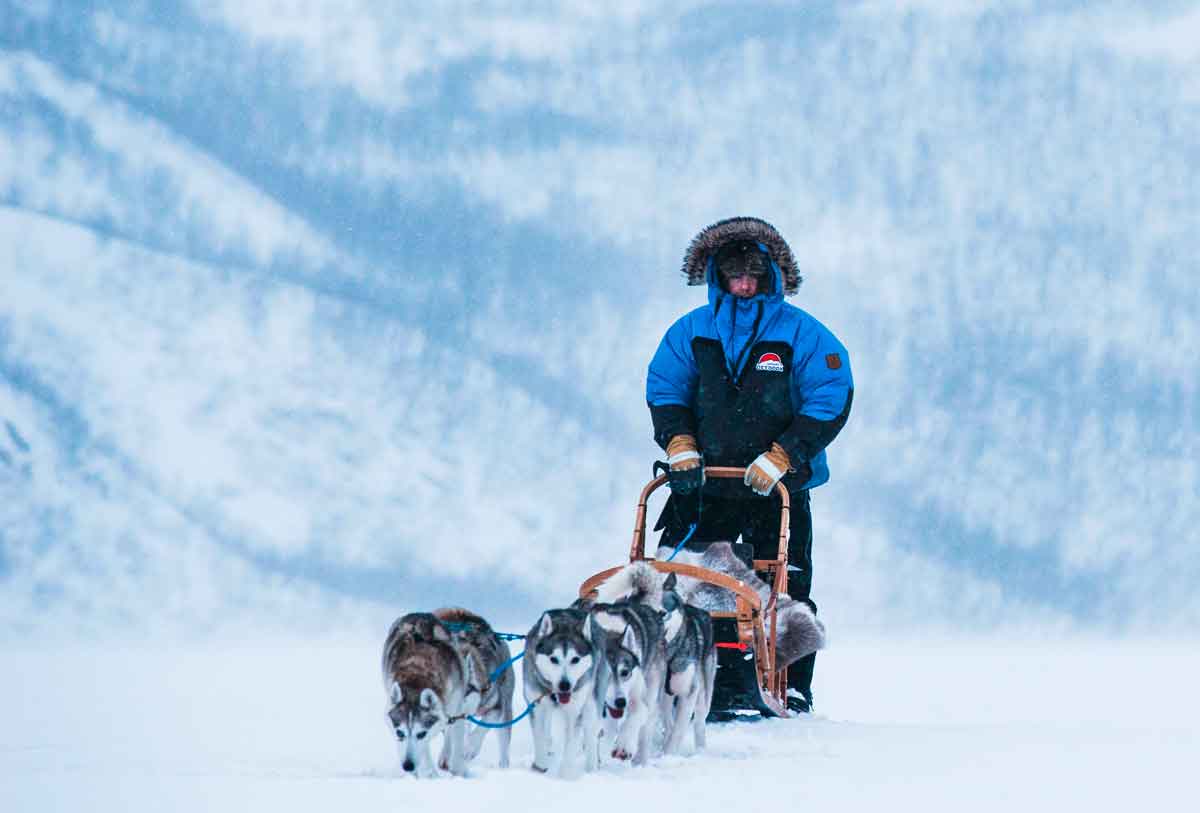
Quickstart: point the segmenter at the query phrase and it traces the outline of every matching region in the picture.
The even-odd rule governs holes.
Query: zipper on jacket
[[[734,367],[735,374],[733,380],[735,388],[740,389],[741,383],[746,371],[742,366],[742,362],[750,348],[754,345],[764,309],[761,299],[757,304],[757,311],[755,319],[752,326],[751,332],[736,361]]]

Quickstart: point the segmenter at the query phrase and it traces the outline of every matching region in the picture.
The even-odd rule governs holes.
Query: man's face
[[[770,260],[757,244],[746,240],[738,240],[726,244],[719,249],[714,259],[724,288],[739,298],[750,298],[765,290],[764,286],[771,268]]]
[[[727,278],[727,285],[730,293],[740,298],[749,298],[754,296],[758,293],[759,283],[758,277],[749,274],[745,274],[734,277]]]

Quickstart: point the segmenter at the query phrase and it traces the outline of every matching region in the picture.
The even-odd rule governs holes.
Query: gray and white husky
[[[589,610],[598,627],[603,630],[604,656],[602,667],[606,672],[608,685],[602,709],[604,747],[617,759],[631,759],[637,765],[645,764],[651,752],[652,740],[659,727],[663,693],[667,672],[667,652],[664,632],[663,613],[640,601],[621,600],[614,603],[595,603]]]
[[[575,773],[578,759],[582,753],[585,769],[591,771],[597,768],[597,741],[599,733],[599,705],[606,691],[605,672],[599,668],[602,657],[600,638],[587,612],[574,608],[546,610],[526,635],[523,671],[523,688],[526,702],[532,704],[530,716],[534,742],[533,769],[562,777]]]
[[[669,674],[668,643],[676,638],[684,627],[684,614],[679,611],[683,603],[675,591],[676,574],[663,575],[647,562],[635,562],[626,566],[597,587],[596,600],[598,604],[631,604],[642,609],[640,613],[644,625],[637,632],[649,632],[650,644],[643,649],[641,667],[644,672],[647,686],[647,701],[653,708],[639,734],[638,750],[633,754],[635,763],[643,762],[649,757],[651,739],[661,731],[670,734],[671,717],[665,715],[669,707],[673,714],[674,706],[665,699]],[[613,756],[622,757],[619,747]]]
[[[785,667],[805,656],[824,648],[827,640],[825,626],[806,603],[782,593],[778,598],[776,638],[776,663],[779,668]],[[765,606],[769,600],[770,588],[744,561],[734,554],[731,542],[713,542],[702,552],[683,549],[674,557],[676,562],[691,564],[730,576],[743,582],[756,591]],[[726,589],[686,576],[681,576],[676,587],[679,594],[687,603],[708,611],[733,611],[735,607],[733,595]],[[671,555],[672,549],[664,546],[659,548],[657,553],[661,557]]]
[[[667,640],[667,676],[662,701],[662,714],[667,735],[664,747],[665,754],[686,753],[683,745],[686,732],[690,729],[693,733],[691,750],[703,749],[706,745],[705,722],[711,705],[717,662],[712,619],[708,611],[686,603],[675,589],[677,583],[675,574],[671,574],[666,581],[670,586],[664,590],[664,606],[669,613],[678,612],[682,618],[672,637]]]
[[[635,562],[624,568],[597,588],[597,594],[600,598],[618,596],[656,610],[663,620],[662,690],[659,694],[658,721],[665,735],[663,751],[667,753],[682,753],[685,735],[691,729],[693,750],[706,747],[705,721],[711,702],[717,661],[711,617],[706,610],[687,604],[679,592],[677,574],[662,574],[647,562]]]
[[[464,660],[455,647],[449,630],[433,613],[412,613],[399,618],[389,630],[382,656],[383,681],[389,700],[387,714],[395,736],[403,770],[419,777],[434,777],[437,772],[430,750],[432,738],[439,733],[444,735],[442,762],[455,775],[465,775],[463,715],[474,712],[479,700],[478,692],[470,688],[475,682],[471,660]]]
[[[385,687],[389,697],[388,717],[397,739],[403,770],[424,778],[436,775],[430,748],[433,735],[444,733],[440,766],[459,776],[466,773],[467,764],[478,756],[487,729],[466,722],[466,715],[474,715],[487,722],[502,722],[511,719],[515,681],[510,670],[500,670],[509,657],[506,648],[483,617],[458,607],[405,615],[392,625],[385,644],[382,663]],[[508,767],[511,728],[500,729],[500,767]]]
[[[486,620],[464,608],[444,608],[433,612],[450,630],[453,644],[460,655],[469,665],[469,673],[475,677],[469,682],[471,691],[478,691],[479,701],[472,716],[484,722],[495,724],[504,723],[512,719],[514,690],[516,681],[511,668],[504,668],[509,658],[508,648],[497,636]],[[465,737],[464,759],[468,764],[478,756],[488,729],[471,723]],[[512,731],[511,726],[497,729],[499,748],[499,767],[508,768]]]

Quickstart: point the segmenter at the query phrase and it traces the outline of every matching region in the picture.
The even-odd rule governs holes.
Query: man
[[[851,407],[853,386],[847,351],[828,329],[809,314],[783,301],[803,282],[790,248],[773,226],[757,218],[741,217],[721,221],[702,230],[687,248],[682,269],[689,285],[708,284],[709,302],[680,318],[668,329],[648,367],[647,394],[656,441],[667,452],[672,493],[655,529],[664,531],[658,544],[674,547],[690,533],[688,549],[701,550],[712,541],[741,539],[754,547],[754,558],[771,558],[777,553],[780,501],[772,490],[781,479],[791,495],[788,594],[812,605],[812,528],[809,491],[829,479],[825,449],[845,424]],[[788,677],[788,709],[804,712],[811,711],[814,653],[791,666]],[[705,480],[703,466],[746,467],[745,480]]]

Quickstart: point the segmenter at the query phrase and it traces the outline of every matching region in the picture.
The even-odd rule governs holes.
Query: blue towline
[[[510,727],[531,713],[536,701],[530,703],[521,714],[509,721],[502,723],[492,723],[481,720],[468,714],[466,719],[475,724],[482,727],[496,729]],[[510,668],[516,661],[523,657],[525,653],[521,652],[509,659],[503,664],[495,669],[489,676],[489,683],[494,682],[505,670]],[[520,639],[526,636],[515,636]]]
[[[698,523],[692,523],[687,533],[675,547],[670,555],[665,561],[669,562],[673,560],[678,553],[695,533]]]
[[[502,723],[492,723],[482,720],[470,715],[465,716],[467,720],[481,727],[496,729],[510,727],[531,713],[536,702],[530,703],[522,713],[510,721]],[[526,653],[522,652],[510,658],[491,673],[488,679],[489,684],[494,682],[504,671],[508,669]],[[494,636],[503,641],[521,640],[525,638],[525,635],[510,633],[493,632]],[[471,623],[459,622],[443,622],[453,632],[463,631],[471,627]]]

